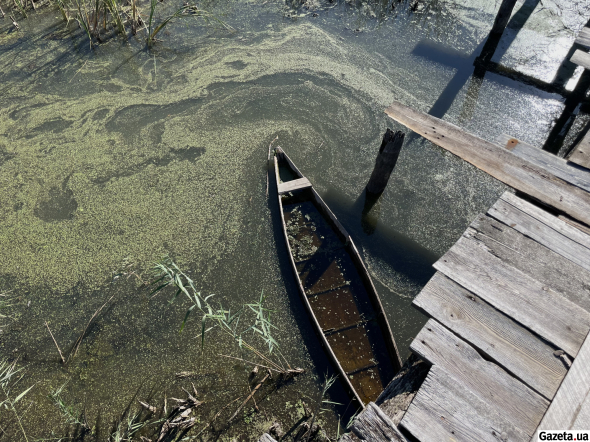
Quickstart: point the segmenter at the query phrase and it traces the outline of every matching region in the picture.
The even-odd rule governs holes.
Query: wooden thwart
[[[391,118],[401,123],[427,139],[455,154],[503,182],[547,204],[560,210],[585,223],[590,224],[590,194],[579,188],[557,177],[553,174],[542,168],[513,154],[500,146],[493,144],[467,132],[452,124],[413,109],[395,101],[386,111]]]
[[[431,363],[447,372],[455,381],[457,385],[471,392],[488,404],[489,408],[527,434],[528,439],[532,436],[549,404],[548,400],[536,393],[495,364],[484,360],[473,347],[455,335],[435,320],[431,318],[412,343],[410,347],[412,351]]]
[[[402,435],[396,426],[382,410],[371,401],[365,409],[355,420],[352,426],[353,433],[363,440],[374,442],[406,442],[406,438]]]
[[[482,442],[515,441],[529,441],[527,434],[500,415],[488,404],[459,383],[444,370],[438,366],[434,365],[411,404],[400,424],[422,442],[431,442],[450,441],[461,442],[465,441]]]
[[[590,429],[590,339],[586,339],[556,395],[540,424],[537,430],[586,430]],[[537,440],[536,436],[533,440]]]
[[[553,355],[557,348],[548,344],[537,336],[478,297],[442,274],[437,272],[413,302],[415,306],[444,325],[522,382],[548,399],[553,397],[566,373],[566,369],[558,358]],[[465,370],[472,365],[476,368],[483,364],[474,356],[470,358],[470,363],[458,363],[459,360],[466,360],[466,356],[459,358],[456,354],[458,350],[448,346],[438,349],[432,348],[428,351],[421,349],[420,340],[416,337],[411,346],[412,350],[434,364],[443,364],[443,355],[436,357],[432,352],[450,351],[448,364],[457,364],[457,369]],[[418,335],[428,334],[429,323]],[[484,374],[486,370],[481,369]]]
[[[538,166],[547,170],[563,180],[590,192],[590,171],[582,169],[569,163],[565,160],[539,148],[536,148],[528,144],[507,135],[502,134],[497,139],[498,144],[507,149],[517,156]]]
[[[310,182],[306,177],[278,184],[278,191],[279,195],[281,195],[288,192],[305,189],[305,188],[309,188],[312,186]]]
[[[478,245],[473,239],[463,237],[440,259],[435,263],[434,267],[507,315],[511,317],[570,355],[574,358],[590,329],[590,313],[565,298],[522,272],[508,265]]]

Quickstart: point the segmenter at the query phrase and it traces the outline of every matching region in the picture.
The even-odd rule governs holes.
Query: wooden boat
[[[281,149],[276,148],[274,162],[279,204],[285,238],[300,292],[313,324],[331,361],[353,396],[363,407],[375,400],[401,367],[400,357],[389,325],[380,300],[368,273],[351,238],[309,182]]]

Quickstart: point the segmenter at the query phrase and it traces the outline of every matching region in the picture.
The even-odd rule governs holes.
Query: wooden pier
[[[402,383],[403,373],[396,377],[376,402],[382,406],[371,403],[354,421],[351,433],[344,435],[339,442],[371,441],[422,442],[537,441],[539,432],[545,430],[590,430],[590,129],[565,159],[505,135],[492,142],[486,141],[452,124],[395,102],[385,111],[389,116],[418,134],[476,166],[514,189],[504,193],[487,212],[476,217],[454,246],[433,265],[437,271],[412,304],[430,318],[409,348],[427,364],[427,374],[419,388],[409,391]],[[590,72],[590,54],[577,49],[570,60]],[[393,415],[387,413],[387,400],[400,398],[405,405]],[[590,28],[585,28],[574,43],[590,49]]]
[[[590,429],[590,227],[590,170],[507,136],[501,136],[492,144],[453,125],[395,102],[387,111],[388,115],[434,143],[450,151],[514,188],[519,196],[507,190],[486,214],[479,215],[450,250],[435,263],[436,273],[412,303],[430,318],[409,348],[432,366],[398,425],[374,404],[358,417],[352,428],[355,436],[346,436],[344,440],[403,441],[407,438],[423,441],[536,441],[539,430]]]

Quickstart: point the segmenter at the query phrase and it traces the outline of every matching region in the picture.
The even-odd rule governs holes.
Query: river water
[[[461,160],[410,133],[383,197],[364,215],[364,191],[385,128],[404,129],[387,118],[383,111],[394,99],[449,120],[489,140],[504,132],[540,147],[563,107],[563,98],[491,73],[479,81],[473,78],[473,62],[494,20],[494,1],[429,1],[412,11],[406,2],[309,2],[299,5],[270,1],[227,1],[200,4],[232,27],[232,31],[191,18],[168,25],[151,51],[145,48],[144,34],[126,39],[115,37],[91,50],[84,34],[73,25],[67,28],[49,8],[18,21],[23,30],[14,33],[7,19],[0,20],[0,289],[14,301],[0,327],[0,357],[15,360],[27,370],[19,386],[35,385],[18,407],[28,439],[62,437],[75,431],[47,394],[64,383],[63,400],[85,414],[94,432],[86,440],[105,440],[128,405],[148,399],[161,406],[165,397],[178,396],[194,382],[204,403],[201,427],[225,404],[248,393],[247,379],[250,368],[218,355],[241,356],[234,343],[212,330],[202,350],[198,316],[178,333],[189,301],[182,297],[170,304],[171,291],[152,298],[143,284],[153,263],[166,254],[191,276],[200,291],[234,310],[265,295],[279,348],[290,365],[305,368],[308,372],[274,392],[267,390],[259,398],[260,413],[239,415],[238,423],[218,436],[222,439],[252,440],[277,419],[287,431],[300,417],[299,399],[314,405],[329,367],[302,307],[287,258],[274,191],[266,196],[266,160],[269,144],[280,145],[312,183],[355,240],[383,302],[403,358],[409,355],[408,345],[426,320],[410,303],[433,273],[432,264],[453,244],[478,213],[485,212],[506,187]],[[516,7],[527,20],[520,32],[509,27],[494,60],[549,83],[589,15],[584,2],[526,1]],[[45,321],[66,357],[95,311],[110,299],[83,337],[77,354],[64,368]],[[322,415],[323,423],[334,435],[338,416],[347,411],[345,405]],[[23,435],[13,422],[2,440],[16,440]],[[348,399],[335,386],[332,396],[344,404]],[[176,378],[181,371],[194,372],[192,378]]]

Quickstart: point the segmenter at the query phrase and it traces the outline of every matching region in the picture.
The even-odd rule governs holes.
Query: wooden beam
[[[565,181],[583,189],[590,193],[590,170],[582,169],[555,155],[514,138],[507,135],[501,134],[497,139],[498,144],[509,150],[515,155],[540,167],[545,169]],[[590,145],[588,150],[590,153]]]
[[[532,390],[494,363],[484,360],[474,348],[467,342],[459,338],[437,321],[430,319],[411,344],[410,349],[426,360],[443,369],[461,385],[479,397],[496,413],[512,423],[526,433],[528,438],[532,437],[550,402]]]
[[[570,61],[580,66],[584,67],[584,69],[590,69],[590,54],[581,50],[576,50],[572,57],[571,56]]]
[[[488,216],[478,215],[463,235],[480,242],[483,247],[495,256],[564,296],[568,299],[586,310],[590,312],[590,271],[575,264],[561,255],[510,227]]]
[[[461,237],[450,250],[434,264],[435,268],[498,309],[514,319],[567,353],[574,358],[590,329],[590,313],[522,272],[507,264],[484,249],[471,238]]]
[[[537,431],[546,430],[588,430],[590,427],[590,416],[588,412],[590,411],[590,339],[586,339],[556,395],[540,424]],[[536,436],[533,440],[537,440]]]
[[[577,37],[574,43],[585,47],[590,48],[590,28],[588,27],[584,27],[580,32]]]
[[[515,196],[509,192],[505,192],[489,211],[488,215],[511,227],[529,237],[587,270],[590,270],[590,236],[534,205]]]
[[[553,397],[567,371],[561,362],[554,354],[558,348],[549,344],[471,292],[465,289],[438,271],[415,299],[413,305],[435,319],[471,345],[490,360],[502,367],[516,378],[548,399]],[[433,364],[442,365],[449,371],[442,356],[436,356],[439,348],[430,346],[428,351],[424,350],[420,340],[416,338],[411,345],[411,349]],[[448,363],[454,365],[457,360],[457,369],[462,369],[470,364],[477,367],[483,363],[475,363],[475,356],[469,358],[469,364],[464,364],[467,356],[461,358],[455,355],[456,349]]]
[[[590,132],[588,132],[568,157],[568,161],[572,162],[581,166],[588,170],[587,173],[590,174],[590,156]]]
[[[465,442],[529,441],[527,434],[497,413],[494,409],[476,395],[460,384],[443,369],[434,364],[400,424],[421,442],[437,442],[444,441]]]
[[[574,218],[590,224],[590,193],[585,191],[562,180],[546,170],[518,157],[507,150],[471,134],[452,124],[413,109],[395,101],[386,111],[391,118],[403,124],[425,138],[460,157],[505,183],[537,199],[570,215]]]
[[[402,435],[398,429],[387,415],[374,403],[370,402],[365,409],[355,420],[352,426],[353,433],[363,440],[374,442],[407,442],[406,438]]]

